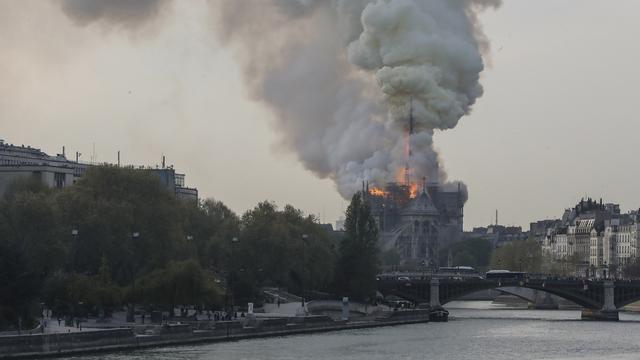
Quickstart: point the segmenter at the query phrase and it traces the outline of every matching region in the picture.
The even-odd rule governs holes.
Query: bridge
[[[563,278],[540,275],[523,277],[519,279],[499,278],[486,279],[478,278],[460,278],[432,276],[427,274],[407,276],[400,274],[389,275],[385,274],[377,276],[377,287],[379,292],[385,296],[393,295],[416,304],[427,304],[436,309],[447,303],[467,294],[488,289],[498,289],[504,287],[519,287],[532,289],[555,295],[573,302],[583,307],[582,314],[582,319],[601,320],[619,320],[618,309],[633,302],[640,300],[640,280],[630,280]]]

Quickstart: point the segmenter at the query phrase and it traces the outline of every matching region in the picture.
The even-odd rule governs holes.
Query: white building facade
[[[590,200],[580,202],[574,209],[566,210],[561,224],[549,229],[541,244],[544,255],[554,262],[570,263],[576,276],[602,277],[621,276],[625,266],[635,261],[640,254],[638,250],[640,239],[640,224],[638,212],[632,212],[628,214],[620,214],[619,205],[598,203]]]
[[[48,155],[39,149],[23,145],[19,146],[7,144],[0,139],[0,197],[4,194],[12,183],[21,178],[36,178],[50,188],[63,188],[75,184],[84,174],[87,168],[95,165],[78,162],[79,153],[76,156],[76,161],[69,160],[64,152],[55,156]],[[139,167],[143,171],[149,171],[156,175],[168,191],[174,192],[178,199],[188,201],[198,201],[198,189],[185,187],[185,174],[176,174],[172,167],[153,168]]]

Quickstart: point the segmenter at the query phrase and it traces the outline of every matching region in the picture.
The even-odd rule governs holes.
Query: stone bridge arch
[[[586,308],[599,309],[604,303],[601,291],[597,286],[588,287],[586,292],[582,283],[559,284],[550,284],[534,282],[530,282],[487,280],[469,280],[465,281],[455,280],[439,279],[438,290],[439,305],[443,305],[467,295],[478,291],[492,289],[499,289],[503,287],[523,287],[548,293],[566,299]],[[431,293],[432,289],[431,278],[419,280],[397,281],[390,286],[379,286],[378,290],[384,295],[393,295],[415,303],[431,303]],[[523,297],[527,301],[531,300]]]
[[[618,320],[618,314],[617,309],[632,302],[640,300],[640,281],[620,281],[576,279],[560,279],[552,277],[543,277],[514,280],[510,279],[463,279],[441,278],[425,276],[411,277],[397,277],[378,278],[378,291],[384,295],[394,295],[418,304],[423,303],[428,303],[433,307],[440,306],[468,294],[482,290],[511,286],[523,287],[548,293],[573,302],[583,307],[583,318],[591,318],[611,320]]]

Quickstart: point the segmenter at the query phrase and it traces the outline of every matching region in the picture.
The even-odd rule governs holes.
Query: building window
[[[175,174],[175,185],[178,187],[185,187],[185,175],[183,174]]]
[[[59,189],[65,187],[65,174],[63,173],[54,173],[54,186]]]

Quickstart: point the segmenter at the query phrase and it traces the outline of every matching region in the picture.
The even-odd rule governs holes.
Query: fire
[[[369,189],[369,194],[373,196],[379,197],[383,197],[387,195],[387,193],[383,190],[379,188],[375,187]]]
[[[417,197],[418,193],[418,184],[414,183],[411,183],[409,186],[409,195],[412,199]]]

